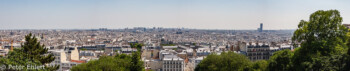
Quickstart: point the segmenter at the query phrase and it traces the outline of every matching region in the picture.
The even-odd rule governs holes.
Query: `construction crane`
[[[10,50],[13,51],[13,40],[3,40],[1,41],[6,41],[10,43],[11,43],[11,47]]]
[[[11,51],[13,51],[13,40],[9,41],[11,42]]]

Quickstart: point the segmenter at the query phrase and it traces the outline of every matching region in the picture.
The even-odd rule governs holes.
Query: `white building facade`
[[[165,55],[163,60],[163,64],[162,71],[184,71],[184,66],[185,68],[184,63],[184,59],[181,58],[176,56],[177,55]]]

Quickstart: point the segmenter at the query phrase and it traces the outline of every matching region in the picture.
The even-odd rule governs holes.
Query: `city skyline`
[[[2,0],[0,3],[0,29],[96,29],[100,28],[117,29],[140,27],[146,27],[150,28],[154,27],[175,28],[204,29],[214,29],[237,30],[256,30],[259,26],[260,22],[264,24],[264,30],[296,29],[301,19],[302,20],[308,20],[308,16],[313,12],[319,10],[326,10],[335,9],[339,10],[343,19],[343,23],[350,23],[350,12],[349,3],[350,1],[342,0],[331,1],[323,0],[308,0],[304,1],[300,0],[293,1],[267,0],[260,1],[260,0],[247,1],[227,0],[212,1],[208,0],[169,0],[165,1],[157,0],[149,0],[145,1],[139,0],[126,1],[120,0],[105,0],[103,1],[87,0],[82,1],[78,0],[52,0],[48,1],[44,0],[35,0],[31,1],[25,0]]]

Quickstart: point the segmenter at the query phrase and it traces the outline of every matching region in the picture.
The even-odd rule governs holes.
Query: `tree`
[[[254,62],[254,65],[253,63],[251,69],[254,71],[267,71],[268,66],[268,62],[265,60],[261,60]]]
[[[80,64],[70,69],[73,71],[142,71],[144,70],[143,63],[140,59],[139,53],[137,52],[135,52],[131,55],[121,54],[117,54],[113,57],[114,56],[102,56],[97,60],[90,61],[86,63]]]
[[[342,69],[341,71],[350,71],[350,48],[349,50],[350,44],[350,39],[348,38],[347,40],[347,44],[348,48],[346,49],[348,49],[346,53],[344,54],[343,55],[343,61],[344,59],[343,63],[345,63],[345,65]],[[346,37],[350,37],[350,32],[348,32],[347,35],[348,36]],[[348,30],[350,30],[349,28]]]
[[[98,59],[100,60],[94,60],[90,61],[87,63],[80,64],[71,68],[72,71],[130,71],[129,67],[130,67],[131,63],[130,65],[131,57],[128,55],[121,55],[119,56],[114,57],[110,56],[102,56]]]
[[[143,44],[137,43],[130,43],[130,47],[133,48],[137,48],[138,51],[141,51]]]
[[[204,60],[199,63],[195,69],[195,71],[237,71],[248,70],[250,67],[251,62],[250,61],[246,56],[240,54],[236,54],[236,53],[229,51],[231,52],[223,52],[219,55],[218,55],[214,53],[207,56]]]
[[[340,15],[339,11],[335,10],[330,10],[324,11],[325,10],[320,10],[310,15],[309,21],[301,20],[301,21],[298,26],[298,28],[294,33],[293,37],[292,38],[293,42],[298,43],[300,43],[301,46],[299,50],[295,51],[293,58],[293,63],[297,71],[302,70],[321,70],[327,67],[321,63],[319,62],[326,62],[324,61],[319,61],[321,60],[325,60],[322,58],[332,57],[330,56],[336,55],[340,55],[343,51],[342,52],[343,47],[346,47],[345,42],[347,38],[346,33],[349,31],[341,24],[342,22],[342,18]]]
[[[21,44],[21,48],[15,49],[14,50],[9,52],[8,56],[4,57],[5,58],[0,59],[0,64],[9,65],[11,65],[24,66],[23,70],[29,70],[31,69],[27,69],[27,65],[33,65],[38,66],[43,65],[46,67],[43,69],[36,69],[39,70],[47,70],[51,71],[52,70],[56,70],[60,67],[58,66],[48,66],[44,65],[47,64],[53,61],[54,61],[55,57],[51,54],[48,53],[48,49],[43,47],[45,47],[45,46],[40,44],[35,36],[32,36],[31,32],[30,34],[29,34],[25,36],[25,40],[24,44]],[[15,70],[13,69],[7,69],[10,70]],[[34,70],[36,70],[35,68]]]
[[[130,70],[133,71],[141,71],[145,68],[143,66],[143,61],[141,61],[141,56],[140,51],[136,51],[138,52],[134,52],[132,55],[132,59],[131,63],[132,63]]]
[[[293,66],[292,63],[293,52],[292,52],[288,49],[284,49],[286,50],[282,50],[280,51],[274,52],[273,56],[270,57],[268,67],[269,71],[291,71]]]
[[[344,61],[345,65],[342,69],[342,71],[350,71],[350,49],[347,50],[349,51],[345,54],[344,54],[343,58],[344,56]]]

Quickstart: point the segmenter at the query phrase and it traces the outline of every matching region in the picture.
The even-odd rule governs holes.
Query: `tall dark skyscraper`
[[[263,30],[263,23],[261,23],[260,26],[260,32],[264,31]]]
[[[263,32],[263,23],[260,23],[260,28],[257,29],[258,32]]]

